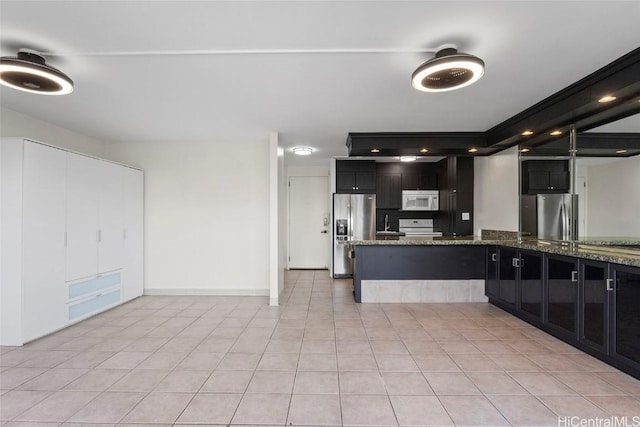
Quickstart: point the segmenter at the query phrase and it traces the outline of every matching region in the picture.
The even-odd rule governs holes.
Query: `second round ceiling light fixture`
[[[441,92],[454,90],[468,86],[479,80],[484,75],[484,61],[473,55],[458,52],[456,48],[450,47],[446,47],[437,51],[434,57],[421,64],[413,73],[411,78],[412,86],[419,91],[430,92]]]
[[[73,92],[73,81],[65,74],[61,71],[47,64],[43,55],[36,51],[28,49],[20,49],[15,57],[4,57],[0,58],[0,84],[23,91],[32,93],[48,95],[63,95]]]

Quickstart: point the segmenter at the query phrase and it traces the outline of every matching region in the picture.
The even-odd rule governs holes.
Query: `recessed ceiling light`
[[[555,130],[549,133],[551,134],[549,135],[553,136],[557,136],[562,134],[562,131],[559,130]]]
[[[521,151],[519,152],[525,153],[530,151],[530,149],[528,148],[523,148],[519,150]]]
[[[445,48],[438,51],[435,56],[422,64],[413,73],[411,79],[412,86],[419,91],[430,92],[440,92],[458,89],[472,84],[480,79],[484,73],[484,63],[480,58],[464,53],[458,53],[457,49],[453,48]]]
[[[478,151],[478,149],[476,148],[471,148],[467,151],[470,153],[474,153]]]
[[[73,81],[66,75],[55,68],[50,66],[45,63],[45,58],[37,52],[26,49],[20,49],[17,54],[17,57],[4,57],[0,58],[0,84],[19,90],[36,94],[53,95],[64,95],[73,92]]]
[[[292,148],[292,152],[297,155],[308,155],[312,154],[313,150],[311,147],[301,146],[299,147],[294,147]]]
[[[429,150],[427,148],[423,148],[419,151],[422,153],[427,153]]]
[[[599,103],[606,103],[611,102],[617,99],[615,96],[611,95],[605,95],[598,100]]]
[[[415,156],[400,156],[400,161],[405,162],[409,162],[416,161],[417,157]]]
[[[526,130],[521,133],[522,136],[528,136],[533,135],[534,132],[530,130]]]
[[[375,148],[374,148],[369,151],[372,153],[379,153],[380,151],[379,149]]]
[[[617,153],[615,154],[623,154],[627,153],[627,150],[625,149],[622,149],[614,151]]]

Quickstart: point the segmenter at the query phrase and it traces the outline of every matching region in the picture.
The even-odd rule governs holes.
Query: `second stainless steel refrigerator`
[[[353,277],[353,261],[349,256],[350,245],[340,242],[347,242],[351,240],[374,240],[376,233],[376,194],[333,194],[333,217],[334,221],[333,234],[333,277],[338,278]]]
[[[577,239],[577,195],[565,194],[539,194],[537,195],[528,195],[522,196],[521,213],[522,229],[523,235],[527,236],[536,237],[540,239],[563,240]]]

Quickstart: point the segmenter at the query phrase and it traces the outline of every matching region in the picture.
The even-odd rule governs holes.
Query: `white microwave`
[[[402,210],[411,211],[439,211],[439,192],[436,190],[402,190]]]

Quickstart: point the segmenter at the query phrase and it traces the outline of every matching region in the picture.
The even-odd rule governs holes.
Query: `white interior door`
[[[328,177],[290,177],[289,184],[289,269],[328,269],[329,251],[329,226]]]

